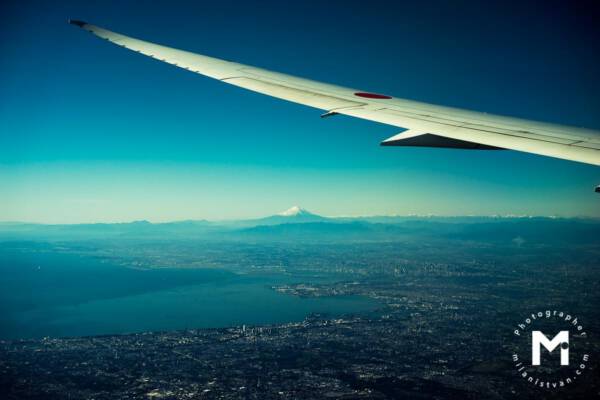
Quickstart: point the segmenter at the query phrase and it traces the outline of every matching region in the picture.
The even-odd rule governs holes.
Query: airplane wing
[[[497,149],[510,149],[596,165],[600,165],[600,132],[591,130],[538,122],[423,103],[314,81],[172,48],[126,36],[78,20],[70,20],[69,22],[117,45],[184,69],[250,90],[326,111],[322,116],[342,114],[392,125],[406,130],[380,143],[387,146],[413,146],[492,150]]]

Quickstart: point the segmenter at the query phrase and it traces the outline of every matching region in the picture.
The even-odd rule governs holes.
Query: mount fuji
[[[315,214],[310,212],[305,209],[298,206],[294,206],[284,211],[277,214],[275,215],[287,217],[309,216],[319,216]]]
[[[294,206],[277,214],[267,217],[255,220],[253,221],[258,225],[267,225],[288,224],[316,222],[323,222],[328,220],[328,218],[312,213],[298,206]]]

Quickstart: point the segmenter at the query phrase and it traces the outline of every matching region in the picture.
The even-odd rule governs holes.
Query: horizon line
[[[436,214],[384,214],[362,215],[345,215],[329,216],[311,213],[312,215],[328,219],[339,219],[337,220],[350,219],[385,218],[413,218],[417,219],[438,218],[477,218],[500,219],[534,219],[538,218],[551,219],[573,219],[600,220],[600,217],[583,215],[579,216],[540,215],[518,214],[506,214],[502,215],[498,214],[485,215],[481,214],[446,215]],[[250,221],[263,219],[273,217],[289,218],[293,221],[294,216],[286,216],[279,214],[272,214],[261,217],[234,218],[220,219],[208,219],[204,218],[194,219],[158,220],[141,219],[106,221],[68,222],[63,223],[57,222],[12,221],[8,220],[0,221],[0,225],[85,225],[146,223],[156,225],[163,224],[187,222],[229,223],[241,221]]]

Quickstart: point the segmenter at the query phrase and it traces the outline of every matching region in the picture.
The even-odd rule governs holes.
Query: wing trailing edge
[[[447,148],[458,149],[483,150],[506,150],[503,148],[486,145],[484,144],[446,137],[417,130],[408,130],[393,136],[381,142],[381,146],[400,146],[423,147]]]

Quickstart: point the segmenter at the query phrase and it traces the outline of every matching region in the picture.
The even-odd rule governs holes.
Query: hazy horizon
[[[596,220],[600,217],[590,216],[568,216],[546,215],[514,214],[418,214],[414,213],[410,214],[367,214],[345,215],[327,215],[300,207],[302,210],[314,215],[328,219],[358,219],[381,218],[413,218],[417,219],[472,218],[507,219],[529,219],[536,218],[559,219],[573,219]],[[49,225],[69,225],[92,224],[126,224],[144,222],[153,224],[187,222],[198,222],[225,223],[229,222],[258,220],[274,216],[281,216],[286,210],[280,210],[270,214],[231,218],[188,218],[161,220],[155,220],[147,218],[124,220],[109,220],[97,221],[91,220],[85,221],[61,223],[62,222],[46,222],[22,220],[0,220],[0,224],[26,224]],[[292,217],[289,222],[294,222]],[[289,208],[297,207],[296,205]]]

